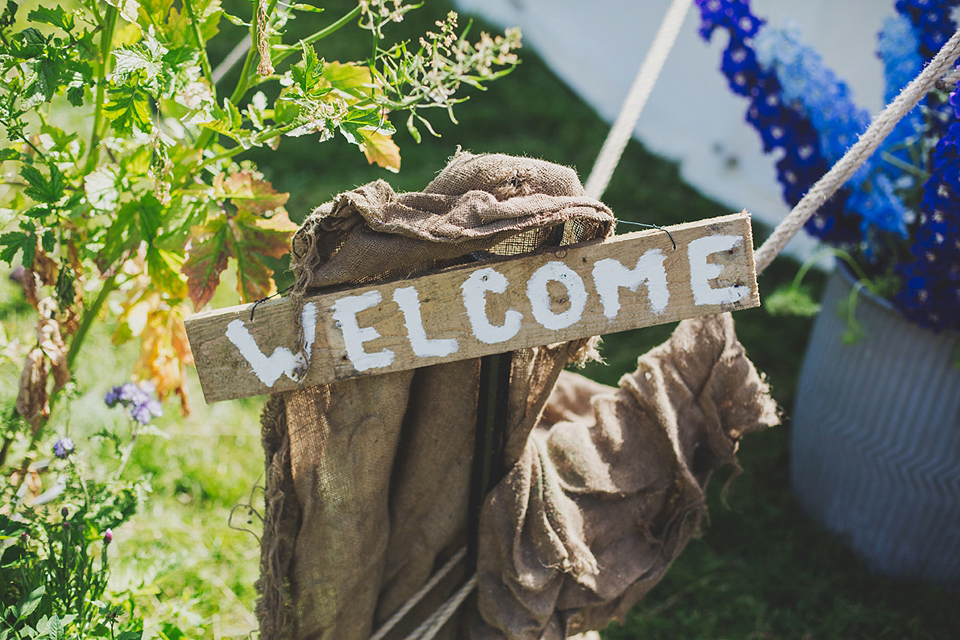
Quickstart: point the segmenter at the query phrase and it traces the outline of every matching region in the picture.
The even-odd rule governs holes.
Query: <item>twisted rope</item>
[[[404,640],[432,640],[439,631],[469,594],[477,585],[477,576],[475,573],[460,589]]]
[[[673,0],[667,11],[624,102],[623,106],[600,151],[586,183],[585,190],[588,196],[599,199],[607,187],[624,149],[632,134],[640,115],[650,95],[667,57],[675,42],[691,0]]]
[[[784,219],[777,226],[771,235],[755,253],[756,271],[758,275],[766,268],[813,214],[841,187],[878,147],[900,120],[947,74],[954,75],[953,65],[960,56],[960,28],[933,59],[914,80],[910,82],[890,104],[878,115],[858,140],[831,169],[818,180]]]
[[[400,607],[377,631],[369,640],[382,640],[393,627],[429,592],[464,558],[466,551],[466,546],[458,550],[437,573],[431,577],[429,581]]]

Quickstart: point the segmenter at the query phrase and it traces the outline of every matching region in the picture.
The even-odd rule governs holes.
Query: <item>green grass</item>
[[[769,375],[777,399],[787,411],[787,424],[744,440],[741,451],[743,474],[729,484],[723,502],[721,493],[730,473],[718,474],[709,493],[710,518],[699,538],[692,541],[662,581],[629,615],[622,626],[614,622],[603,634],[609,640],[640,639],[845,638],[957,638],[960,632],[956,593],[871,576],[841,543],[802,515],[789,490],[789,411],[810,323],[808,319],[770,317],[763,309],[737,312],[737,331],[754,363]],[[126,473],[148,477],[153,489],[133,521],[117,532],[113,587],[131,592],[153,633],[165,624],[176,624],[192,637],[245,638],[256,627],[253,617],[259,548],[255,535],[231,527],[227,520],[234,506],[257,501],[263,455],[259,443],[259,398],[205,406],[192,373],[193,414],[183,419],[171,403],[159,423],[167,437],[142,437]],[[416,145],[403,130],[396,136],[403,152],[403,170],[397,176],[368,165],[357,149],[338,139],[322,144],[302,139],[285,141],[279,153],[257,152],[254,157],[279,190],[291,191],[291,216],[298,219],[335,194],[382,176],[399,191],[420,190],[460,146],[475,152],[493,151],[541,158],[574,167],[585,178],[609,128],[527,50],[520,68],[456,109],[459,125],[453,126],[442,112],[432,118],[442,137]],[[630,142],[604,198],[619,218],[665,224],[698,219],[730,212],[682,183],[676,167]],[[110,344],[111,327],[99,325],[86,348],[77,377],[83,386],[73,402],[62,405],[52,424],[80,441],[106,423],[125,428],[121,411],[106,409],[101,398],[108,387],[127,380],[136,347]],[[637,356],[669,335],[671,325],[607,336],[603,349],[607,366],[591,365],[586,373],[608,384],[634,368]],[[0,286],[0,315],[7,333],[30,337],[32,321],[6,279]],[[778,260],[760,280],[762,298],[794,275],[796,264]],[[358,57],[357,40],[343,37],[320,44],[327,60]],[[409,33],[423,30],[449,6],[434,1],[410,15]],[[0,389],[7,398],[16,389],[19,364],[0,360]],[[107,449],[93,445],[80,456],[95,471]],[[236,296],[228,289],[218,294],[213,306],[236,304]],[[223,50],[233,45],[231,32],[220,39]],[[247,513],[243,509],[234,523],[246,527]],[[822,287],[822,277],[813,276],[814,288]]]

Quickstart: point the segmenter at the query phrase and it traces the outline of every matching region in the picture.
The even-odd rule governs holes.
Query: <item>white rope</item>
[[[600,199],[607,187],[624,149],[632,134],[641,113],[650,95],[667,57],[675,42],[692,0],[673,0],[667,11],[625,100],[620,112],[599,153],[585,186],[586,194],[593,198]]]
[[[401,606],[378,630],[369,640],[380,640],[430,591],[464,558],[466,551],[466,546],[458,550],[437,573],[433,575],[427,583]]]
[[[474,574],[460,589],[404,640],[432,640],[470,593],[476,587],[478,575]]]
[[[907,85],[900,93],[874,120],[858,140],[844,155],[801,199],[784,220],[779,223],[771,235],[755,253],[756,273],[760,274],[773,260],[813,214],[842,186],[876,149],[900,120],[928,93],[945,74],[952,73],[954,64],[960,55],[960,28],[935,57],[912,82]]]
[[[218,84],[223,78],[238,62],[244,58],[251,46],[251,38],[247,37],[239,42],[212,72],[211,79],[214,85]]]

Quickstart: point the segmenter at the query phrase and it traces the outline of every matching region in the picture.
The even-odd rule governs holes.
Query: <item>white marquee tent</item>
[[[763,155],[758,134],[744,121],[747,101],[731,93],[719,68],[726,35],[718,32],[709,44],[699,38],[700,13],[695,5],[690,8],[678,38],[635,129],[635,135],[649,150],[679,162],[684,180],[734,210],[747,209],[759,220],[774,226],[788,212],[776,180],[773,157]],[[608,122],[614,121],[669,4],[667,0],[456,0],[460,10],[478,15],[499,26],[519,26],[523,30],[525,47],[533,50],[573,89]],[[894,13],[893,0],[752,0],[753,13],[778,27],[790,19],[799,25],[807,42],[820,52],[827,64],[850,85],[855,101],[875,114],[882,106],[882,68],[875,54],[882,19]],[[787,250],[808,256],[814,245],[808,237],[796,238]]]

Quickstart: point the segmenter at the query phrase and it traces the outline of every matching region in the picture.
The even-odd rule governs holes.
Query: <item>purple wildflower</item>
[[[140,404],[136,404],[130,407],[130,413],[134,420],[143,425],[148,424],[153,417],[158,417],[162,415],[162,407],[157,401],[148,399],[147,401]]]
[[[75,451],[75,446],[71,438],[67,437],[57,440],[53,446],[53,453],[57,458],[64,459],[70,456]]]
[[[114,386],[105,394],[104,401],[108,407],[113,408],[120,400],[120,396],[122,387],[120,386]]]
[[[153,398],[153,387],[147,384],[130,382],[120,386],[116,386],[110,389],[105,396],[104,401],[110,408],[119,404],[127,408],[130,417],[142,425],[148,424],[154,417],[162,416],[162,408],[159,402]]]
[[[113,538],[113,533],[111,528],[107,528],[103,535],[103,541],[104,545],[108,545],[112,542]]]

